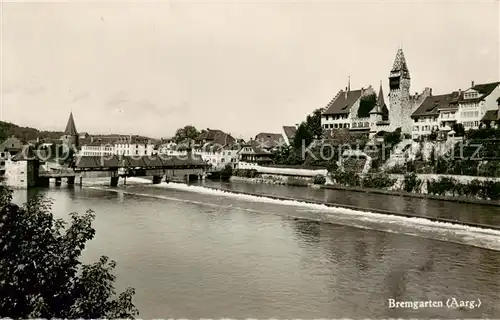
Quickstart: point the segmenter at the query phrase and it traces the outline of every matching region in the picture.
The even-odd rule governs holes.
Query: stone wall
[[[31,161],[15,161],[7,160],[5,164],[5,181],[6,185],[12,188],[27,188],[35,186],[36,180],[34,169],[34,163]]]

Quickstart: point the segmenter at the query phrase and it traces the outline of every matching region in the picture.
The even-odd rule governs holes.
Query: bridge
[[[151,156],[114,156],[77,156],[68,167],[55,169],[45,168],[41,165],[38,171],[38,185],[47,186],[51,178],[55,178],[57,185],[61,185],[61,178],[66,178],[69,184],[74,184],[77,178],[81,186],[83,178],[101,178],[110,177],[110,186],[117,186],[121,176],[126,184],[126,177],[141,177],[152,176],[154,184],[160,183],[164,177],[166,182],[176,180],[189,181],[190,176],[200,176],[204,174],[208,165],[199,157],[192,155],[180,157],[165,156],[161,155]]]

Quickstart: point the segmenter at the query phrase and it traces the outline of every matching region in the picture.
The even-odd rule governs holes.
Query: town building
[[[228,164],[235,168],[239,158],[237,153],[241,148],[236,139],[229,134],[217,129],[206,128],[196,140],[187,140],[177,144],[171,140],[163,140],[156,147],[156,149],[160,155],[174,156],[187,156],[188,152],[192,152],[192,154],[200,156],[202,160],[211,166],[211,170],[221,170]]]
[[[155,147],[156,145],[151,139],[136,135],[109,135],[107,136],[90,136],[89,141],[81,144],[79,154],[83,156],[99,156],[114,155],[137,156],[151,155],[155,154]]]
[[[272,153],[277,151],[278,150],[282,147],[286,145],[286,141],[282,133],[267,133],[263,132],[256,135],[254,140],[252,141],[256,141],[253,143],[258,143],[260,148],[268,151]]]
[[[4,142],[0,144],[0,177],[4,177],[6,170],[6,162],[8,161],[22,150],[23,146],[22,142],[18,139],[16,137],[12,136],[4,141]]]
[[[475,85],[473,81],[471,87],[464,91],[460,90],[447,94],[432,96],[428,96],[412,115],[413,122],[412,129],[412,139],[419,139],[429,137],[434,131],[440,139],[444,139],[455,134],[453,129],[456,124],[461,124],[465,131],[472,129],[479,129],[480,127],[497,126],[500,119],[500,109],[497,101],[500,97],[500,82],[487,83]]]
[[[351,90],[349,81],[345,90],[340,90],[327,106],[322,114],[322,125],[325,130],[327,136],[331,136],[333,130],[346,129],[350,131],[366,132],[373,136],[378,132],[383,131],[394,131],[400,127],[403,134],[411,134],[412,122],[411,116],[413,112],[422,103],[425,98],[431,94],[431,90],[427,88],[420,94],[411,95],[410,90],[411,78],[404,54],[402,49],[398,49],[393,66],[389,75],[389,93],[388,95],[389,105],[386,105],[383,92],[382,83],[380,86],[378,97],[371,85],[366,88]]]
[[[272,163],[272,152],[263,148],[261,143],[255,140],[251,140],[247,143],[243,144],[241,149],[237,153],[239,158],[239,162],[247,163],[260,164],[267,164]]]
[[[483,84],[475,84],[472,81],[471,87],[463,92],[463,96],[459,102],[459,109],[457,115],[457,122],[462,124],[465,130],[473,129],[477,129],[482,125],[480,124],[487,125],[494,124],[494,121],[499,121],[499,108],[497,100],[500,98],[500,82],[487,83]]]

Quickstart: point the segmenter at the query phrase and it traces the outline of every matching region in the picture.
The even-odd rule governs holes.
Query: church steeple
[[[410,78],[409,70],[406,61],[402,48],[399,48],[398,50],[391,70],[391,74],[396,73],[400,73],[401,76],[405,78]]]
[[[78,136],[78,132],[77,131],[72,113],[71,111],[64,133],[64,134],[68,136]]]

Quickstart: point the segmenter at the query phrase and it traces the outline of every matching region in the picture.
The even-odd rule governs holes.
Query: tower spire
[[[78,134],[75,124],[72,112],[70,112],[70,115],[65,129],[64,134],[68,136],[77,136]]]

